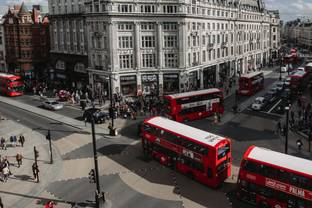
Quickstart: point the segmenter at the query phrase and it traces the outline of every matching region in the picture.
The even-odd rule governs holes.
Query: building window
[[[145,68],[155,67],[155,54],[142,54],[142,67]]]
[[[163,8],[163,13],[174,14],[172,13],[177,13],[177,6],[173,5],[164,5]]]
[[[202,58],[203,62],[206,62],[206,51],[204,49],[202,52]]]
[[[146,48],[155,47],[155,36],[142,36],[142,42],[141,44],[143,48]]]
[[[175,53],[165,53],[165,67],[177,67],[178,63],[178,55]]]
[[[124,55],[119,55],[120,69],[126,69],[133,68],[133,55],[131,54],[126,54]]]
[[[133,24],[129,22],[130,23],[119,23],[118,26],[118,30],[124,31],[128,31],[133,30]]]
[[[165,35],[164,38],[164,47],[177,47],[177,36],[175,35]]]
[[[152,22],[143,22],[145,23],[141,23],[141,30],[148,31],[153,31],[155,28],[155,24]]]
[[[141,12],[144,13],[153,13],[157,10],[155,10],[155,5],[141,5]]]
[[[132,5],[124,4],[119,4],[118,7],[118,12],[124,13],[128,13],[132,12]]]
[[[118,37],[119,43],[119,48],[133,48],[133,43],[132,36],[120,36]]]
[[[177,30],[177,23],[175,22],[164,22],[163,25],[163,30],[166,31],[172,31]]]

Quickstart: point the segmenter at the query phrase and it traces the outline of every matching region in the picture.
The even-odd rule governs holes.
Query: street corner
[[[165,199],[157,198],[157,194],[159,195],[160,190],[164,189],[154,189],[152,195],[149,195],[135,189],[130,185],[132,184],[125,183],[120,174],[115,174],[113,175],[105,175],[100,177],[101,188],[106,194],[106,200],[110,202],[113,206],[117,208],[130,207],[136,207],[140,208],[165,207],[171,208],[182,207],[182,203],[179,198],[175,196],[169,199]],[[88,178],[82,178],[80,179],[76,179],[64,181],[58,181],[53,183],[49,185],[48,190],[50,192],[55,196],[65,201],[75,201],[79,203],[92,203],[94,200],[94,192],[93,190],[94,184],[90,184]],[[144,191],[147,189],[144,185],[139,183],[139,187],[143,185]],[[169,193],[172,192],[173,188],[169,188]],[[122,175],[130,175],[128,173]],[[170,178],[167,182],[170,183]],[[132,181],[131,179],[128,181]]]

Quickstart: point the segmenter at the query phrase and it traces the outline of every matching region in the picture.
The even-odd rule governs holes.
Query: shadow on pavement
[[[10,179],[22,180],[21,181],[33,182],[34,184],[33,178],[31,176],[27,175],[14,175],[14,177]]]

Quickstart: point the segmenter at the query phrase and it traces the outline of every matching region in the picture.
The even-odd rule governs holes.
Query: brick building
[[[5,36],[6,52],[6,60],[9,74],[10,73],[18,74],[30,80],[35,78],[40,80],[44,78],[48,67],[49,53],[50,46],[49,43],[49,21],[47,16],[40,14],[40,6],[35,4],[30,12],[23,2],[20,6],[16,5],[8,10],[7,14],[4,17],[3,24]]]

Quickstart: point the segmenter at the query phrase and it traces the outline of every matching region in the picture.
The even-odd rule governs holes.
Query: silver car
[[[59,110],[63,108],[63,104],[58,102],[59,101],[44,101],[42,104],[43,108],[51,110]]]

